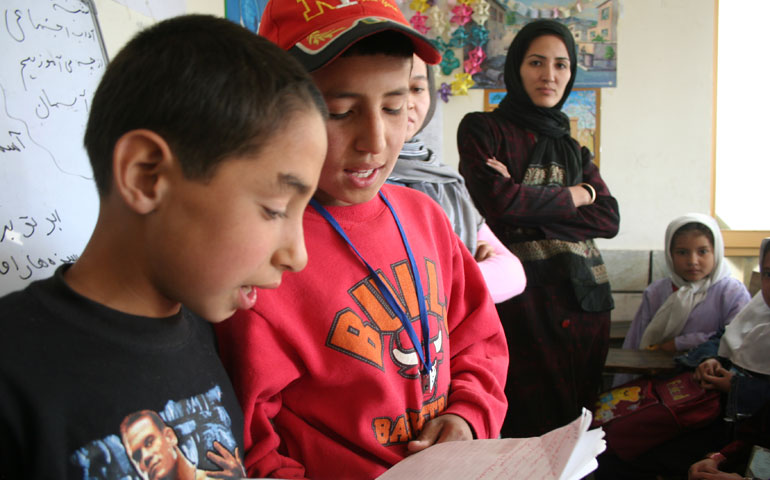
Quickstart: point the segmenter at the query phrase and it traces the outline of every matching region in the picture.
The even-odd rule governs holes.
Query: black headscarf
[[[577,71],[577,59],[576,46],[571,32],[561,23],[551,20],[537,20],[526,25],[518,32],[507,53],[504,72],[507,94],[495,111],[521,128],[533,131],[538,134],[538,141],[529,158],[529,166],[540,166],[559,165],[566,170],[566,186],[573,186],[582,180],[582,166],[580,150],[578,144],[570,138],[570,119],[560,110],[572,90]],[[571,75],[562,97],[554,107],[548,108],[536,106],[525,90],[521,80],[520,69],[526,53],[533,40],[544,35],[553,35],[562,39],[569,54]]]

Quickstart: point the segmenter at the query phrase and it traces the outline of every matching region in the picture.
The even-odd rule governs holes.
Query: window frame
[[[714,0],[713,70],[713,98],[712,141],[711,189],[710,209],[712,217],[716,218],[716,175],[717,153],[716,144],[717,122],[718,59],[719,31],[719,6],[720,0]],[[738,230],[722,229],[721,232],[724,240],[725,256],[757,256],[760,244],[763,239],[770,236],[770,231],[756,230]]]

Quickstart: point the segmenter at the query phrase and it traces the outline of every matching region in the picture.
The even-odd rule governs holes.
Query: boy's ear
[[[152,131],[144,129],[136,129],[128,132],[121,136],[116,143],[113,152],[113,171],[114,187],[128,207],[140,214],[151,213],[162,199],[169,186],[170,175],[174,174],[175,159],[167,142],[159,135]]]

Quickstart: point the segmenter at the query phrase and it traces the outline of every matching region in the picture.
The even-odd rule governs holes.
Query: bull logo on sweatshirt
[[[384,371],[394,367],[402,377],[419,380],[421,364],[416,349],[399,319],[380,292],[374,280],[368,276],[356,284],[348,292],[360,309],[360,313],[349,307],[337,312],[327,339],[327,346]],[[425,259],[426,284],[423,288],[429,323],[431,356],[436,362],[437,367],[443,361],[444,343],[446,329],[445,322],[446,302],[444,292],[440,292],[435,262]],[[391,265],[394,283],[381,271],[377,272],[401,307],[407,314],[418,337],[423,340],[419,316],[419,306],[414,281],[407,260]]]

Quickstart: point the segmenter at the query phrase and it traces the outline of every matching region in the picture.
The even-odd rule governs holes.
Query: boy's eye
[[[426,90],[425,89],[424,87],[412,87],[411,90],[412,93],[417,94],[421,93]]]
[[[390,108],[384,107],[383,110],[387,113],[391,115],[398,115],[401,113],[402,109],[402,107],[395,108]]]
[[[330,112],[329,114],[329,118],[335,120],[347,118],[350,114],[350,111],[347,111],[342,113],[338,113]]]
[[[263,206],[264,207],[262,207],[266,217],[271,220],[279,219],[288,217],[285,211],[279,211],[268,208]]]

